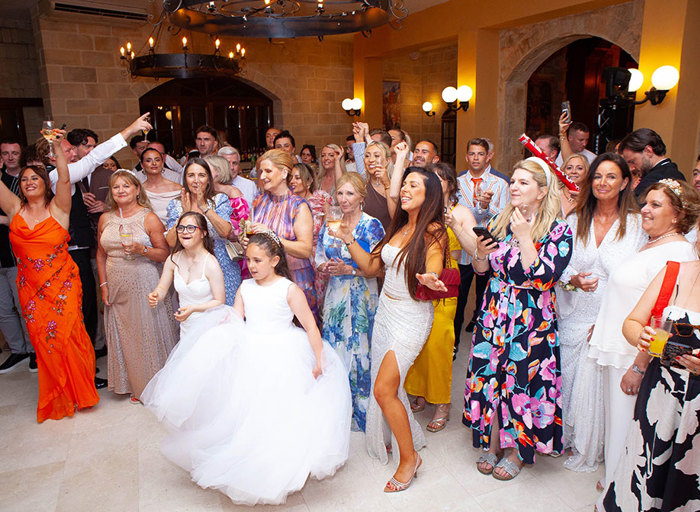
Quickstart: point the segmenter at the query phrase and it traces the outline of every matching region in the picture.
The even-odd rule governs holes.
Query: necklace
[[[664,238],[665,238],[676,235],[679,233],[675,232],[670,232],[652,239],[650,236],[649,239],[648,244],[652,244]]]

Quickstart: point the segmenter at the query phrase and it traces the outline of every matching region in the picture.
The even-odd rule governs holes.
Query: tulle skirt
[[[217,325],[206,331],[195,325],[189,332],[204,334],[183,339],[173,352],[165,366],[148,385],[142,396],[144,402],[170,430],[162,444],[162,451],[167,458],[190,472],[193,480],[202,487],[219,489],[237,503],[252,505],[259,503],[280,504],[286,500],[287,495],[301,489],[309,476],[319,479],[332,475],[348,458],[351,412],[351,398],[346,372],[334,350],[324,342],[323,375],[314,380],[312,373],[315,358],[304,330],[292,326],[272,332],[255,332],[230,308],[222,307],[197,319],[200,325]]]

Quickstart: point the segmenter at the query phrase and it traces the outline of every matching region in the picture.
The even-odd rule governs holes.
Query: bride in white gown
[[[346,372],[334,350],[322,341],[303,292],[287,278],[288,272],[281,242],[272,232],[251,235],[246,255],[252,279],[244,281],[239,289],[233,310],[225,307],[226,314],[219,314],[222,308],[197,320],[187,341],[189,347],[183,357],[168,362],[149,384],[144,394],[144,401],[171,430],[161,445],[166,457],[190,472],[193,480],[200,486],[218,489],[237,503],[252,505],[259,503],[278,504],[286,500],[287,495],[301,489],[309,476],[319,479],[332,475],[348,458],[351,412],[351,397]],[[295,315],[307,331],[292,324]],[[201,328],[204,321],[212,328],[206,331]]]

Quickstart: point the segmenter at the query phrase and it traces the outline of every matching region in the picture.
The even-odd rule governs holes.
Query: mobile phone
[[[63,124],[60,129],[63,130],[65,130],[67,125],[68,124],[64,123]]]
[[[476,226],[472,228],[477,237],[483,237],[485,242],[498,242],[495,238],[489,231],[486,227]]]
[[[566,114],[566,118],[568,122],[571,120],[571,107],[570,102],[571,101],[567,100],[563,102],[562,103],[562,113]]]

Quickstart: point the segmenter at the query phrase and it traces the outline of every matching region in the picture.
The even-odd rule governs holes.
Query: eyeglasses
[[[190,234],[195,232],[199,227],[200,226],[192,225],[180,225],[176,227],[176,231],[179,233],[183,233],[185,232],[190,233]]]
[[[672,326],[675,334],[681,337],[690,337],[694,335],[694,331],[700,329],[700,326],[687,323],[677,322],[673,322]]]

